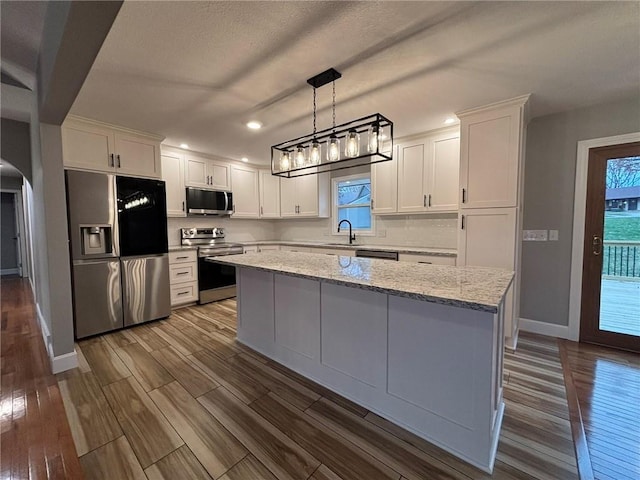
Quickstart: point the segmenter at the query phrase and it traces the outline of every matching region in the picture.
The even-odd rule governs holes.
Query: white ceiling
[[[254,163],[269,162],[269,146],[311,132],[312,91],[305,79],[333,66],[344,75],[336,82],[338,123],[379,111],[395,122],[396,137],[442,127],[444,119],[457,111],[532,92],[531,113],[533,117],[604,102],[640,93],[640,2],[290,2],[133,2],[124,4],[70,113],[167,136],[166,144],[188,143],[192,149],[236,159],[246,156]],[[331,86],[318,89],[318,129],[330,126]],[[244,123],[255,118],[265,125],[259,132],[247,130]]]

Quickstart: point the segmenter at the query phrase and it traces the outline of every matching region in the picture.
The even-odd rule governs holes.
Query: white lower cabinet
[[[465,266],[480,266],[509,269],[513,270],[515,266],[515,243],[517,223],[517,208],[494,208],[492,209],[469,209],[461,210],[459,221],[458,250],[458,265]]]
[[[170,283],[171,301],[171,306],[173,307],[194,302],[198,300],[197,259],[197,250],[180,250],[169,252]]]
[[[450,256],[446,256],[423,254],[399,253],[399,261],[411,262],[418,263],[440,265],[447,265],[456,266],[456,257]]]

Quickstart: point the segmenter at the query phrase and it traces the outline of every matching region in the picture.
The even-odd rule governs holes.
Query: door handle
[[[599,256],[602,252],[602,248],[603,244],[602,239],[600,236],[594,235],[592,238],[592,248],[593,248],[592,252],[595,256]]]

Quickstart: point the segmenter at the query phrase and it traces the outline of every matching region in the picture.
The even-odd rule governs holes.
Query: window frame
[[[339,232],[337,231],[338,221],[338,212],[339,208],[338,203],[338,184],[347,181],[355,181],[364,179],[368,179],[371,185],[371,172],[355,174],[331,178],[331,202],[332,212],[331,216],[332,226],[331,230],[333,235],[338,236],[348,236],[349,230],[344,228]],[[360,236],[375,236],[375,216],[371,210],[371,203],[369,202],[369,208],[371,219],[371,225],[370,229],[352,229],[354,233]],[[352,208],[366,206],[366,204],[358,204],[347,208]]]

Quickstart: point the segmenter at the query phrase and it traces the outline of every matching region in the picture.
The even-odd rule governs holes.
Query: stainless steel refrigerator
[[[163,181],[67,170],[66,182],[72,273],[75,337],[81,338],[168,316],[170,312],[170,298],[165,185]]]

